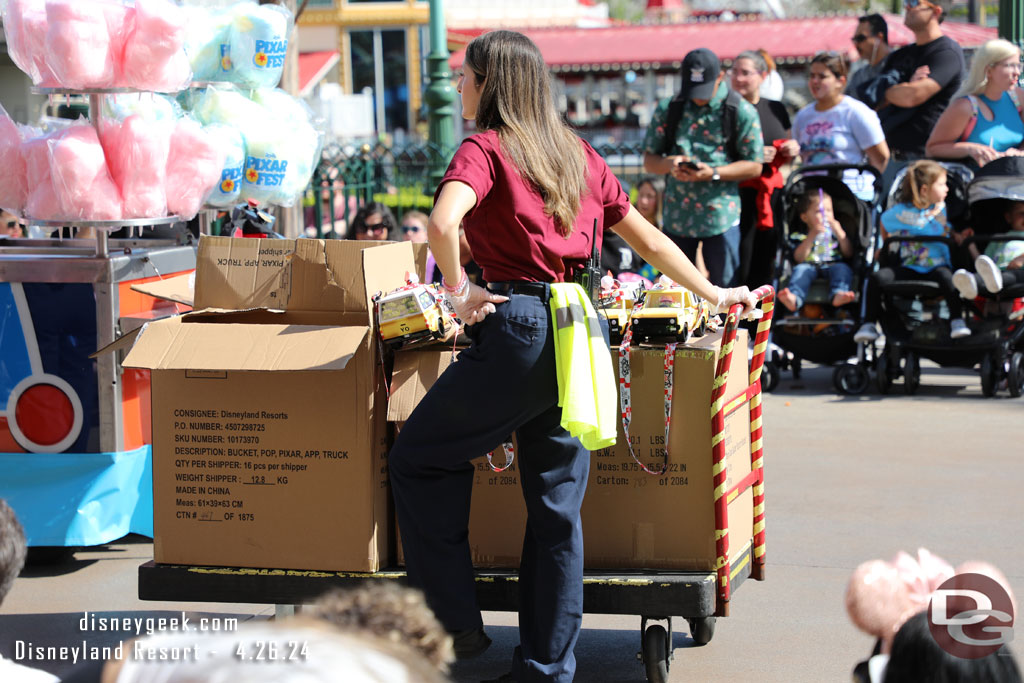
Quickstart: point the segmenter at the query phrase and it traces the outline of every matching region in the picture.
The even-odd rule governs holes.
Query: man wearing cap
[[[644,143],[644,169],[650,173],[668,175],[663,208],[664,230],[691,260],[695,260],[698,246],[703,244],[703,257],[711,282],[720,286],[730,286],[739,260],[739,228],[740,206],[738,182],[760,176],[763,159],[763,141],[758,113],[754,107],[727,87],[718,57],[708,49],[700,48],[687,53],[681,65],[682,86],[677,94],[658,103],[647,131]]]

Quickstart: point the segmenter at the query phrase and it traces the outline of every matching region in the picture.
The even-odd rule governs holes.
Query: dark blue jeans
[[[470,461],[498,447],[504,438],[515,431],[518,445],[516,457],[528,515],[520,571],[520,644],[513,655],[513,673],[518,681],[572,681],[575,669],[574,649],[582,622],[583,544],[580,511],[589,473],[589,452],[560,426],[561,410],[557,405],[557,382],[550,310],[546,298],[513,294],[497,311],[467,330],[473,342],[433,385],[400,432],[389,458],[389,469],[410,584],[423,590],[432,609],[450,633],[481,626],[467,532],[474,472]]]
[[[691,261],[696,263],[696,256],[699,245],[703,245],[702,254],[704,263],[709,273],[708,279],[712,284],[722,287],[733,287],[735,275],[739,269],[740,253],[740,228],[738,223],[729,228],[725,233],[711,237],[697,238],[680,236],[665,232]]]

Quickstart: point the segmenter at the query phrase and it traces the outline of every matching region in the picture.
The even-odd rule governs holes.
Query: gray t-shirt
[[[850,74],[845,92],[848,95],[862,101],[865,101],[859,90],[878,75],[885,60],[880,60],[876,65],[870,65],[866,59],[857,60],[856,65]]]

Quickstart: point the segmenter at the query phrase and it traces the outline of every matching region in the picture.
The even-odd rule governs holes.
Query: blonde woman
[[[590,453],[560,425],[550,296],[552,283],[572,282],[576,268],[590,256],[593,239],[609,229],[617,233],[648,262],[719,307],[733,302],[753,305],[748,289],[723,290],[706,281],[672,241],[639,214],[602,158],[564,124],[554,103],[549,71],[536,45],[521,33],[493,30],[469,43],[458,85],[464,118],[475,120],[477,133],[462,142],[440,183],[428,225],[429,245],[443,274],[442,285],[473,342],[437,380],[406,422],[389,456],[389,470],[410,585],[424,591],[428,604],[453,637],[456,658],[476,657],[490,646],[478,606],[467,528],[475,470],[470,461],[489,452],[514,431],[519,447],[516,462],[528,514],[519,576],[520,642],[512,657],[512,671],[498,680],[572,682],[575,670],[574,648],[582,625],[583,555],[580,509],[589,473]],[[488,288],[470,283],[458,257],[461,224]]]
[[[1024,91],[1018,86],[1021,75],[1020,50],[1007,40],[995,39],[987,42],[975,53],[967,80],[936,124],[927,143],[926,152],[929,157],[952,159],[968,158],[980,167],[996,158],[1006,155],[1018,155],[1024,138],[1024,122],[1021,111],[1024,101]]]

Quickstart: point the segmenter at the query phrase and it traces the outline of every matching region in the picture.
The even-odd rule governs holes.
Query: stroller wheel
[[[772,392],[777,388],[780,380],[780,369],[778,363],[775,361],[766,360],[763,365],[761,382],[763,391]]]
[[[879,390],[881,394],[888,394],[891,389],[893,383],[892,360],[893,356],[887,348],[879,354],[875,362],[876,377]],[[896,362],[898,365],[898,357],[896,357]]]
[[[914,353],[907,353],[905,358],[904,367],[904,389],[907,395],[912,395],[916,393],[920,386],[920,362],[918,356]]]
[[[833,373],[833,382],[834,386],[839,393],[846,395],[858,395],[864,393],[869,382],[869,374],[866,368],[860,365],[853,365],[845,364],[836,367]]]
[[[986,353],[982,360],[980,369],[982,393],[986,397],[991,397],[995,395],[998,382],[998,370],[996,362],[991,353]]]
[[[1014,352],[1010,359],[1008,374],[1008,384],[1009,392],[1012,397],[1020,397],[1024,391],[1024,353],[1018,352]]]

